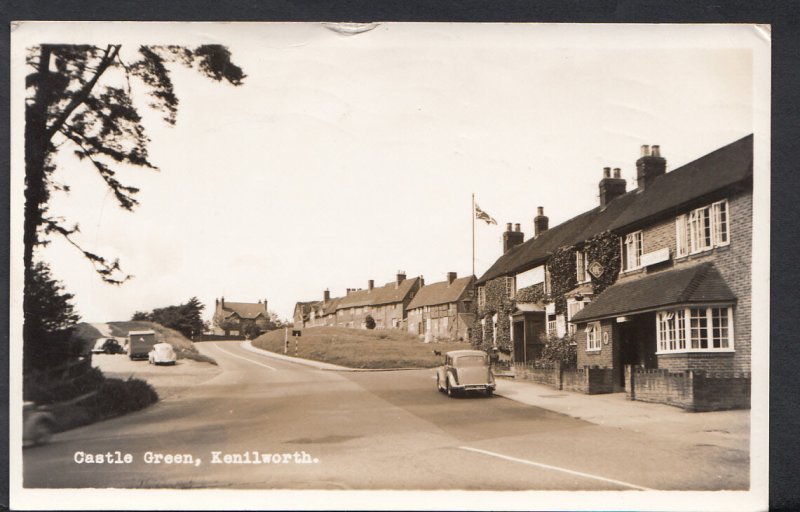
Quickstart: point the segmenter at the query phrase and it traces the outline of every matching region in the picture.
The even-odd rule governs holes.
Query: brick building
[[[423,286],[408,306],[408,332],[422,336],[431,341],[446,340],[464,340],[469,339],[469,331],[475,316],[472,312],[474,276],[458,278],[456,272],[448,272],[447,280]]]
[[[542,325],[548,334],[557,336],[572,335],[577,345],[577,368],[598,367],[606,372],[609,386],[641,399],[674,403],[695,409],[736,407],[749,403],[751,299],[753,139],[750,135],[670,172],[658,146],[644,146],[636,165],[637,188],[629,192],[617,169],[605,168],[599,187],[599,206],[548,230],[540,208],[534,237],[525,242],[511,236],[510,225],[504,238],[504,253],[478,281],[478,309],[481,326],[478,344],[508,346],[517,362],[529,359],[518,352],[529,347],[527,321]],[[724,372],[725,388],[734,398],[727,402],[710,390],[723,388],[711,377]],[[644,387],[631,387],[637,376]]]
[[[268,304],[266,299],[260,300],[256,303],[230,302],[221,297],[215,300],[215,311],[212,318],[213,329],[213,333],[217,335],[239,335],[244,333],[245,328],[249,325],[255,324],[262,332],[268,330],[270,323],[270,319],[268,311]]]

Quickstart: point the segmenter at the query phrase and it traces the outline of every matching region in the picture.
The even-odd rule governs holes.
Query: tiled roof
[[[326,315],[335,314],[337,308],[342,299],[341,297],[336,297],[329,300],[323,303],[323,315],[328,316]]]
[[[242,303],[225,301],[224,306],[221,305],[226,317],[236,314],[241,318],[246,319],[251,319],[255,318],[260,314],[265,316],[267,314],[264,303]]]
[[[341,298],[341,299],[336,309],[343,309],[370,305],[374,306],[402,302],[419,280],[419,276],[414,278],[404,279],[398,286],[395,280],[380,287],[375,287],[371,290],[356,290]]]
[[[455,302],[459,300],[474,280],[474,275],[466,277],[455,279],[452,284],[445,281],[434,283],[421,287],[407,308],[409,310],[425,306],[446,304]]]
[[[714,265],[710,261],[695,266],[659,272],[637,279],[617,283],[609,287],[572,317],[572,321],[577,323],[604,318],[653,310],[675,305],[722,303],[732,303],[737,299]]]
[[[498,277],[527,270],[543,263],[560,247],[577,245],[600,233],[610,230],[622,232],[639,223],[664,214],[674,215],[678,209],[715,192],[745,181],[752,177],[752,152],[753,136],[749,135],[681,167],[656,178],[641,192],[635,189],[609,202],[605,208],[597,207],[549,229],[506,252],[477,281],[477,285]]]

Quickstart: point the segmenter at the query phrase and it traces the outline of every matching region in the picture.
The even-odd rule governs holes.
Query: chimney
[[[225,306],[225,302],[224,297],[225,296],[221,297],[221,302],[220,300],[221,306],[223,309]]]
[[[396,276],[396,288],[406,279],[406,275],[404,271],[398,271],[397,275]]]
[[[537,208],[537,215],[534,219],[534,237],[538,237],[542,233],[548,229],[549,222],[549,218],[544,215],[542,205]]]
[[[447,276],[448,285],[452,284],[456,279],[457,277],[457,273],[455,272],[449,272],[448,271]]]
[[[603,178],[599,183],[599,190],[600,206],[604,207],[614,199],[626,193],[626,181],[620,177],[620,169],[615,167],[613,177],[611,175],[611,167],[603,167]]]
[[[325,289],[323,295],[323,301],[326,302],[330,301],[330,293],[329,289]]]
[[[219,299],[215,298],[215,306],[219,306]]]
[[[368,279],[368,289],[369,291],[373,290],[374,286],[374,280],[370,279],[369,281]]]
[[[658,176],[663,175],[666,171],[666,160],[660,154],[660,147],[657,145],[650,146],[646,145],[641,145],[641,157],[636,161],[637,173],[637,189],[641,191],[645,190],[647,186],[651,184]]]
[[[264,308],[265,312],[268,311],[267,303],[268,304],[266,297],[265,299],[263,299]]]
[[[516,224],[518,230],[514,231],[512,229],[512,223],[506,223],[506,231],[503,235],[503,253],[507,252],[514,247],[522,243],[524,238],[524,234],[519,230],[519,224]]]

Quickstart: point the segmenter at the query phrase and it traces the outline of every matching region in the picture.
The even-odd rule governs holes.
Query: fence
[[[602,368],[595,366],[586,366],[582,368],[563,368],[560,363],[514,363],[515,379],[532,381],[541,384],[550,386],[560,390],[567,390],[590,394],[612,393],[614,389],[613,369],[609,368]]]
[[[750,373],[734,372],[709,372],[688,370],[681,372],[674,372],[663,369],[645,369],[635,366],[627,365],[625,369],[626,375],[626,396],[632,400],[669,404],[693,411],[705,411],[750,408],[750,393],[751,377]]]

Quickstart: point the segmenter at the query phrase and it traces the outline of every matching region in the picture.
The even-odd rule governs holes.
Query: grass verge
[[[403,331],[395,330],[368,330],[331,327],[316,327],[303,330],[302,335],[297,341],[297,351],[295,355],[295,340],[290,335],[288,355],[355,368],[390,369],[395,368],[430,368],[442,364],[442,357],[434,354],[434,350],[443,353],[454,350],[471,348],[468,342],[449,342],[423,343],[418,337]],[[276,330],[264,334],[252,342],[254,346],[280,354],[284,354],[284,330]]]

